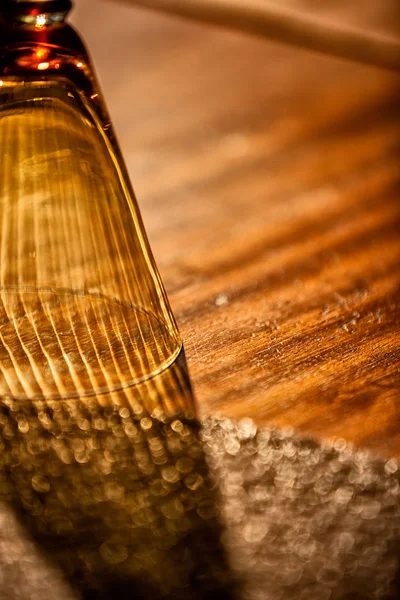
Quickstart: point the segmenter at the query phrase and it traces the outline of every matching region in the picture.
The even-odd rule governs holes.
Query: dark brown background
[[[156,259],[184,339],[191,374],[201,414],[220,413],[235,417],[250,416],[257,421],[291,426],[320,437],[338,436],[388,455],[400,455],[399,196],[399,75],[136,9],[122,3],[99,0],[80,0],[73,18],[91,50],[134,184]],[[335,19],[396,34],[399,16],[395,1],[381,4],[366,0],[350,13],[346,2],[334,2],[328,11],[324,2],[307,2],[306,8],[316,14],[324,10]]]

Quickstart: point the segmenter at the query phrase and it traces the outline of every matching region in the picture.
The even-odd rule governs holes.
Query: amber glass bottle
[[[86,51],[78,35],[64,20],[71,6],[70,0],[30,1],[3,0],[1,5],[0,66],[0,396],[17,399],[62,398],[89,396],[134,385],[160,372],[174,361],[181,349],[181,341],[150,250],[132,188]]]

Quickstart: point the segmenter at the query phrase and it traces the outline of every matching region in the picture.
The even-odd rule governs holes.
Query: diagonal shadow
[[[236,593],[220,542],[221,530],[214,487],[210,480],[199,436],[199,425],[193,413],[193,399],[183,353],[172,367],[153,379],[125,390],[84,400],[44,401],[25,403],[3,400],[0,409],[3,451],[1,455],[1,499],[18,512],[25,531],[79,597],[87,600],[115,598],[144,599],[232,599]]]

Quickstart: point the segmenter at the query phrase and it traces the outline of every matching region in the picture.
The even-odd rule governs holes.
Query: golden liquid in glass
[[[124,388],[154,375],[170,365],[179,353],[181,344],[146,241],[137,208],[114,150],[95,114],[80,93],[67,80],[30,82],[3,81],[0,90],[0,145],[2,152],[0,188],[0,396],[19,398],[79,397]]]

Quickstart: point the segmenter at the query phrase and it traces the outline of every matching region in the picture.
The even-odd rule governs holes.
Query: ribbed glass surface
[[[2,152],[0,181],[0,395],[21,398],[86,396],[130,386],[159,372],[173,361],[180,351],[181,343],[143,231],[142,224],[123,169],[102,126],[83,95],[70,83],[61,79],[27,82],[4,78],[0,90],[0,145]]]

